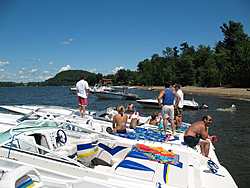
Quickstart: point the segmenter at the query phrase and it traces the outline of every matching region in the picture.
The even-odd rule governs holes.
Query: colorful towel
[[[161,147],[157,147],[149,146],[142,144],[136,144],[138,145],[134,145],[131,150],[132,151],[141,153],[149,157],[151,161],[153,161],[164,164],[169,164],[177,166],[181,168],[182,168],[182,162],[179,161],[180,158],[178,154],[176,154],[172,151],[167,151],[165,150]]]

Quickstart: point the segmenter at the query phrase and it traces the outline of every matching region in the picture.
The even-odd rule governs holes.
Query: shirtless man
[[[123,105],[120,105],[120,107],[119,105],[117,109],[118,113],[118,114],[114,116],[113,121],[113,129],[114,129],[112,133],[124,133],[128,132],[126,130],[126,125],[128,116],[125,113],[124,115],[125,109]]]
[[[191,125],[190,126],[187,130],[184,135],[184,139],[185,143],[191,146],[201,145],[201,151],[203,156],[208,157],[210,145],[210,141],[206,139],[209,138],[211,141],[213,137],[214,136],[208,136],[209,125],[212,121],[212,120],[211,116],[207,115],[204,115],[201,121],[196,122]]]
[[[134,112],[136,112],[135,108],[131,101],[130,101],[126,109],[126,111],[129,110],[129,112],[133,112],[134,109]]]

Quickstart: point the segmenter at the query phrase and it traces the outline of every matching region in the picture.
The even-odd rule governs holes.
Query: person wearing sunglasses
[[[214,140],[212,138],[216,136],[208,136],[209,126],[212,121],[212,119],[210,115],[205,115],[202,117],[202,121],[199,121],[192,124],[190,126],[187,130],[184,135],[184,140],[186,144],[192,147],[197,146],[195,145],[200,145],[202,154],[203,156],[208,157],[210,145],[210,141],[206,139]]]

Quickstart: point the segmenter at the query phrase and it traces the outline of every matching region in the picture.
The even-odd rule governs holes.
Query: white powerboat
[[[146,108],[160,108],[159,103],[158,105],[158,100],[156,99],[138,99],[140,100],[136,100],[139,104]],[[190,100],[183,100],[183,109],[197,109],[199,108],[199,104],[193,100],[192,101]]]
[[[100,99],[120,99],[131,100],[135,100],[139,99],[139,96],[134,94],[129,94],[123,93],[120,91],[112,91],[102,90],[104,91],[100,90],[102,91],[92,91],[92,93],[93,93]]]
[[[0,188],[25,188],[32,187],[39,188],[37,187],[56,188],[79,188],[83,187],[100,188],[106,187],[105,188],[115,187],[107,181],[96,178],[86,176],[83,178],[78,177],[41,167],[32,165],[18,161],[0,157],[0,173],[1,177],[0,182]]]
[[[69,122],[49,121],[40,120],[38,121],[25,121],[4,133],[0,134],[0,156],[28,164],[32,165],[35,167],[44,168],[77,177],[83,178],[88,177],[93,179],[107,182],[115,187],[124,187],[128,186],[133,187],[223,187],[237,187],[233,179],[226,169],[220,165],[211,144],[209,155],[211,161],[201,155],[198,146],[194,149],[182,144],[182,139],[171,142],[158,142],[147,140],[139,140],[125,138],[89,130],[82,128],[75,124]]]
[[[56,120],[61,119],[59,120],[68,121],[77,124],[86,128],[92,129],[101,132],[109,132],[112,128],[113,117],[118,113],[115,107],[110,107],[105,110],[97,112],[93,111],[86,111],[88,118],[80,118],[80,115],[78,109],[73,109],[64,107],[54,106],[35,106],[23,105],[19,106],[0,106],[2,108],[8,110],[12,112],[19,113],[26,116],[20,116],[8,115],[12,122],[12,126],[24,120],[30,119],[35,120],[39,118],[45,119]],[[150,129],[160,129],[160,127],[153,125],[147,124],[150,117],[144,117],[139,115],[139,112],[135,112],[134,114],[128,114],[127,127],[129,127],[132,119],[135,118],[138,120],[139,127]],[[177,130],[177,132],[185,131],[189,126],[190,124],[182,122],[182,124]],[[0,128],[1,131],[9,129],[9,127]],[[169,125],[169,129],[168,134],[171,134],[170,122]],[[0,117],[0,122],[2,121],[4,122],[6,118],[1,119],[1,114]],[[8,124],[11,126],[11,123]]]

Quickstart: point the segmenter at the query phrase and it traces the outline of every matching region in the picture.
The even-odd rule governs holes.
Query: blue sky
[[[26,82],[43,81],[54,76],[62,70],[84,70],[105,75],[114,74],[120,69],[137,70],[138,63],[146,59],[151,59],[152,54],[158,54],[162,57],[162,51],[169,47],[177,46],[179,48],[181,43],[186,42],[197,49],[200,44],[213,48],[218,41],[225,39],[220,28],[223,23],[227,23],[231,20],[242,23],[244,27],[244,32],[250,35],[250,0],[244,0],[174,0],[63,0],[0,0],[0,81]]]

